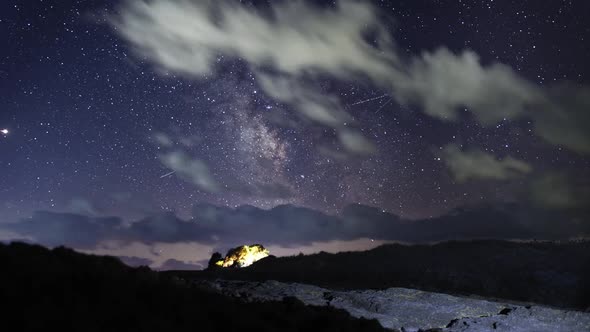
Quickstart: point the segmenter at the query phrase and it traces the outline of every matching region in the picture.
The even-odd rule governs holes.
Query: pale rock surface
[[[319,306],[328,305],[345,310],[355,317],[363,317],[377,320],[386,328],[402,331],[434,331],[453,332],[457,331],[476,332],[482,331],[515,332],[551,332],[590,331],[590,313],[554,309],[535,305],[531,306],[518,305],[449,295],[404,288],[393,288],[382,290],[335,291],[315,286],[295,283],[283,283],[275,281],[255,282],[218,280],[214,281],[199,281],[200,286],[208,288],[230,296],[238,297],[246,301],[279,301],[288,296],[297,298],[306,304]]]

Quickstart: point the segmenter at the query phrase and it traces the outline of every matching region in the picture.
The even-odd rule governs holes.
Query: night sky
[[[40,211],[95,217],[115,216],[125,225],[155,215],[175,216],[183,221],[195,217],[194,205],[236,208],[245,205],[268,210],[288,203],[330,216],[339,216],[351,204],[360,203],[408,220],[441,216],[458,207],[516,202],[570,210],[582,206],[590,191],[589,89],[590,79],[590,3],[584,0],[560,1],[330,1],[298,2],[276,1],[3,1],[0,7],[0,130],[0,223],[19,222]],[[197,239],[140,241],[130,244],[141,249],[120,249],[128,256],[153,258],[158,242],[177,247],[173,259],[191,256],[179,243],[205,243]],[[356,240],[356,236],[311,241]],[[20,235],[40,238],[31,230]],[[224,245],[206,241],[209,249]],[[83,248],[101,252],[100,245]]]

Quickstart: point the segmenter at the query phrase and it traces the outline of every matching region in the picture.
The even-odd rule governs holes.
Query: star
[[[2,11],[2,21],[25,25],[26,29],[8,29],[8,39],[19,41],[19,48],[0,49],[4,76],[14,84],[0,86],[0,96],[10,96],[10,103],[3,102],[0,117],[0,175],[0,193],[0,212],[3,220],[17,221],[30,216],[37,209],[65,210],[81,195],[105,214],[134,219],[145,218],[148,210],[162,206],[186,217],[192,214],[192,205],[204,203],[231,207],[246,205],[272,209],[279,204],[292,204],[338,215],[348,204],[361,203],[412,219],[444,214],[455,207],[480,203],[480,197],[509,198],[521,182],[488,180],[457,184],[450,173],[451,163],[443,148],[452,143],[462,152],[482,150],[481,158],[495,165],[508,157],[528,163],[534,169],[579,174],[588,182],[587,166],[590,156],[567,153],[536,134],[544,130],[532,119],[513,121],[508,113],[483,127],[473,115],[474,107],[454,101],[455,96],[444,95],[457,118],[443,120],[423,110],[431,96],[433,105],[440,105],[435,84],[412,84],[397,92],[379,78],[403,64],[412,66],[398,74],[419,80],[424,75],[442,75],[434,64],[464,65],[462,54],[477,54],[481,61],[466,64],[481,67],[481,75],[494,74],[493,62],[529,81],[525,89],[546,90],[539,82],[568,80],[583,86],[590,84],[590,73],[584,66],[585,43],[572,43],[568,36],[590,39],[587,21],[581,16],[584,1],[539,3],[466,0],[439,13],[439,5],[413,1],[401,10],[394,2],[380,1],[372,10],[384,18],[370,23],[381,27],[365,36],[372,40],[353,39],[353,33],[340,34],[322,21],[311,27],[306,26],[319,17],[328,20],[341,18],[342,27],[364,34],[364,25],[349,21],[340,7],[303,6],[315,14],[302,21],[282,20],[278,23],[237,4],[225,7],[238,9],[258,23],[256,32],[243,31],[249,42],[265,42],[256,52],[228,44],[218,49],[219,42],[206,36],[185,36],[188,40],[178,42],[182,55],[174,53],[164,29],[177,34],[177,24],[157,10],[151,13],[171,23],[165,27],[146,26],[154,35],[138,29],[136,42],[110,24],[92,24],[70,13],[95,11],[90,1],[29,4],[24,18],[20,6]],[[161,153],[181,153],[190,156],[186,169],[194,159],[202,161],[223,190],[215,194],[199,189],[161,164]],[[373,155],[350,153],[342,146],[341,131],[349,128],[357,132],[347,143],[363,146],[360,135],[378,148]],[[298,36],[296,49],[307,50],[294,58],[260,38],[259,32],[278,45],[289,44],[274,35]],[[211,55],[210,72],[201,77],[192,60]],[[357,51],[339,55],[338,41],[313,37],[335,34],[350,42],[341,45]],[[204,15],[193,18],[220,33],[228,33],[229,25],[221,27]],[[20,183],[25,174],[35,174],[35,186]],[[170,55],[179,69],[157,56],[160,51]],[[128,53],[136,47],[153,46],[153,52]],[[52,42],[52,46],[38,49],[38,38]],[[138,67],[129,64],[145,56],[150,60]],[[175,12],[184,18],[183,5],[174,4]],[[261,12],[280,6],[260,3]],[[532,172],[517,181],[537,180]],[[553,12],[551,19],[531,14]],[[47,81],[45,73],[55,74],[56,80]],[[276,31],[257,30],[281,25]],[[18,53],[18,49],[37,49],[33,52]],[[85,26],[74,30],[68,22]],[[479,101],[452,89],[472,102]],[[24,106],[41,111],[22,111]],[[282,17],[295,14],[283,10]],[[551,45],[555,52],[540,46]],[[450,52],[436,53],[440,47]],[[408,94],[400,99],[395,93]],[[473,73],[467,69],[460,76]],[[367,8],[369,1],[358,5]],[[46,16],[47,9],[56,15]]]

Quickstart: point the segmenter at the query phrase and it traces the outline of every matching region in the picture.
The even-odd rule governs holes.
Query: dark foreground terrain
[[[559,243],[543,242],[516,242],[483,240],[479,241],[456,241],[430,245],[385,245],[369,251],[332,254],[324,253],[277,258],[266,258],[247,268],[239,269],[214,269],[193,272],[171,271],[166,273],[184,278],[213,279],[217,278],[256,281],[273,280],[311,284],[334,289],[384,289],[392,287],[403,287],[450,294],[473,295],[489,298],[537,303],[563,308],[586,310],[590,309],[590,242],[584,241]]]
[[[279,302],[243,303],[235,299],[187,284],[145,268],[131,268],[124,265],[117,258],[81,254],[62,247],[51,250],[38,246],[16,243],[8,245],[0,244],[0,298],[3,304],[2,317],[2,326],[14,331],[181,331],[383,331],[377,320],[353,319],[346,311],[327,307],[306,306],[296,298],[286,298]]]

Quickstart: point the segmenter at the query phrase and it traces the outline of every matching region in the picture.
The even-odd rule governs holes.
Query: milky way
[[[260,50],[223,44],[223,34],[216,40],[199,40],[222,51],[207,55],[208,63],[194,63],[193,73],[176,67],[178,59],[154,59],[137,43],[119,15],[126,8],[123,1],[110,5],[92,1],[27,3],[4,1],[0,16],[3,49],[0,53],[0,128],[11,128],[0,139],[0,215],[3,222],[13,222],[38,210],[74,212],[81,201],[98,215],[115,215],[132,220],[157,212],[172,211],[185,218],[197,202],[227,206],[251,205],[266,208],[289,203],[335,214],[351,203],[363,203],[409,218],[436,216],[466,204],[522,199],[524,187],[536,186],[535,178],[572,180],[562,174],[577,174],[575,183],[587,185],[589,161],[584,144],[574,145],[548,124],[556,123],[549,112],[546,118],[519,117],[508,107],[500,118],[484,119],[477,109],[490,106],[476,99],[471,110],[440,97],[432,108],[418,85],[401,87],[391,76],[385,84],[378,76],[382,68],[396,68],[399,57],[409,62],[399,71],[414,78],[437,74],[426,65],[450,55],[435,52],[441,45],[459,60],[469,63],[471,51],[483,67],[502,80],[507,69],[491,67],[495,62],[507,67],[522,93],[516,96],[498,88],[498,96],[510,95],[518,105],[537,100],[537,90],[565,80],[576,86],[590,83],[587,59],[590,49],[586,1],[552,2],[464,1],[460,2],[400,1],[372,1],[382,25],[370,34],[372,44],[385,48],[391,38],[395,54],[371,49],[355,58],[353,43],[331,44],[350,49],[340,57],[323,61],[321,48],[310,57],[265,50],[292,60],[267,58]],[[348,30],[350,21],[370,19],[369,12],[344,12],[348,17],[333,20]],[[334,6],[332,1],[311,7],[307,20]],[[489,167],[475,174],[460,167],[475,160]],[[245,7],[268,11],[268,2],[255,1]],[[465,149],[474,152],[451,164],[448,160]],[[325,73],[308,70],[309,63],[325,66]],[[329,110],[324,113],[310,111],[313,102]],[[280,82],[288,84],[290,95],[283,97]],[[398,95],[394,95],[387,84],[394,84]],[[422,57],[424,52],[432,52],[432,58]],[[489,165],[488,160],[499,160],[499,164]],[[587,139],[581,134],[574,142]]]

